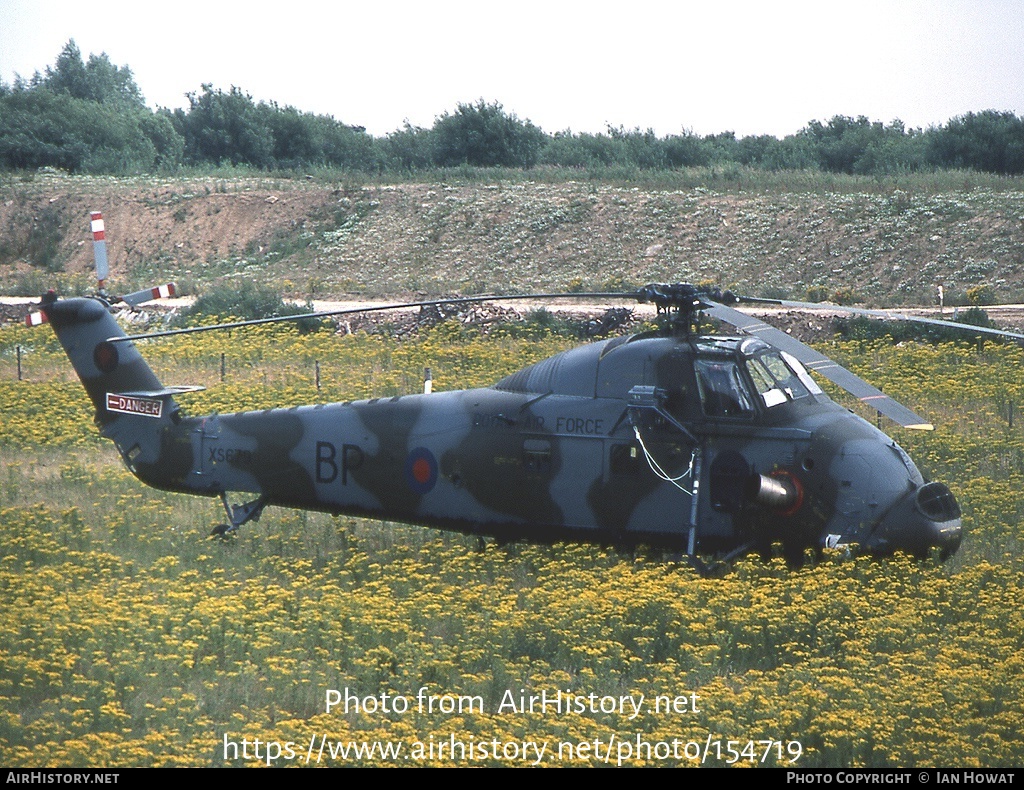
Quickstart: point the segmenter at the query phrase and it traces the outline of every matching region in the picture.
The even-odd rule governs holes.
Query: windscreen
[[[787,402],[805,397],[811,394],[821,394],[820,390],[797,360],[782,352],[772,351],[747,359],[746,363],[747,369],[766,407],[770,408]]]

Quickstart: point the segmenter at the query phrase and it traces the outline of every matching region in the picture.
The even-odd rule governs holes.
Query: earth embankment
[[[402,184],[361,186],[271,178],[109,179],[50,176],[0,184],[0,272],[5,293],[35,293],[49,281],[70,289],[87,287],[92,266],[88,211],[101,210],[105,216],[112,279],[126,289],[174,279],[192,291],[225,276],[269,281],[292,298],[400,297],[551,289],[606,290],[653,281],[710,281],[749,293],[804,298],[810,289],[825,297],[844,291],[878,304],[933,304],[939,283],[951,297],[982,285],[1009,299],[1024,291],[1024,191],[978,189],[935,193],[921,191],[718,193],[704,189],[658,190],[589,183]]]

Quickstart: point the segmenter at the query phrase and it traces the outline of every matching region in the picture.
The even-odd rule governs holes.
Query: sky
[[[654,130],[660,136],[683,132],[789,135],[815,120],[847,115],[926,128],[967,112],[994,109],[1024,115],[1024,2],[1020,0],[738,0],[616,3],[519,0],[512,2],[295,0],[285,3],[178,0],[160,4],[121,0],[0,0],[0,78],[7,83],[51,66],[68,40],[74,39],[84,55],[106,53],[116,66],[129,66],[150,107],[183,107],[204,82],[225,90],[237,85],[252,97],[334,117],[380,137],[405,125],[431,127],[436,117],[465,102],[494,101],[546,131],[602,132],[610,125]]]

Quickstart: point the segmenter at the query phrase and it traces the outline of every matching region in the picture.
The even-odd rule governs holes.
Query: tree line
[[[69,40],[51,68],[10,84],[0,81],[0,168],[10,170],[52,167],[75,173],[116,174],[174,171],[182,167],[243,166],[264,170],[327,167],[368,173],[407,172],[457,166],[531,168],[541,165],[590,170],[611,167],[662,170],[733,163],[763,170],[811,169],[834,173],[881,175],[944,169],[968,169],[1004,175],[1024,174],[1024,117],[995,110],[968,113],[926,130],[908,128],[899,120],[886,124],[863,117],[836,116],[826,122],[814,120],[796,133],[780,139],[769,134],[737,138],[732,131],[703,136],[688,132],[660,137],[652,131],[609,126],[604,133],[546,132],[494,102],[463,103],[437,117],[430,128],[409,125],[376,139],[360,127],[272,102],[256,102],[238,86],[225,91],[206,84],[188,95],[188,109],[148,108],[128,66],[115,66],[104,53],[84,59],[75,42]]]

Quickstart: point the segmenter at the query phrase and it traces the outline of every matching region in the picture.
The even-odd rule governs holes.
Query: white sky
[[[1024,3],[1020,0],[740,0],[612,3],[521,0],[517,2],[293,0],[286,3],[175,0],[172,4],[99,0],[0,0],[0,78],[7,82],[53,64],[64,44],[73,37],[84,55],[106,52],[115,65],[130,67],[150,106],[186,107],[185,94],[207,82],[225,90],[236,84],[255,98],[332,116],[380,136],[399,128],[405,119],[425,127],[460,102],[495,101],[550,133],[564,129],[599,132],[608,124],[655,129],[660,136],[689,129],[702,135],[732,130],[738,135],[794,133],[810,121],[840,114],[926,127],[970,111],[997,109],[1024,115]]]

